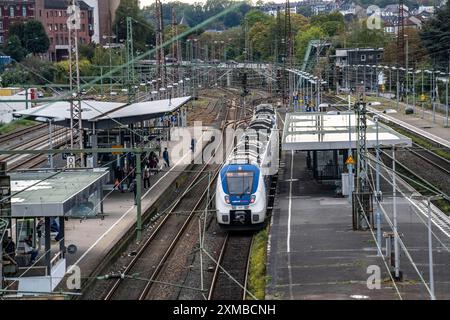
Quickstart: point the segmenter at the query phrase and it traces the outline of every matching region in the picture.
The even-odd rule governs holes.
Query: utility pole
[[[402,276],[400,269],[400,260],[399,243],[398,238],[399,238],[397,218],[396,187],[396,170],[395,149],[395,145],[392,145],[392,177],[393,175],[392,181],[393,191],[392,189],[393,195],[393,218],[394,240],[394,278],[401,282]]]
[[[376,126],[376,195],[375,193],[376,201],[376,217],[377,239],[378,256],[382,256],[381,248],[382,244],[381,221],[381,212],[380,203],[382,199],[380,188],[380,155],[379,132],[379,118],[376,114],[373,119],[374,119]]]
[[[362,97],[363,93],[359,93],[361,96],[355,105],[355,109],[357,120],[357,138],[356,142],[357,146],[357,184],[353,196],[353,230],[367,230],[373,221],[372,193],[368,189],[368,168],[367,159],[368,155],[367,144],[367,120],[366,113],[367,115],[366,103]]]
[[[179,41],[177,38],[178,36],[178,26],[176,14],[175,6],[172,6],[172,36],[177,39],[172,42],[172,49],[171,47],[173,62],[174,60],[176,65],[173,71],[173,81],[174,83],[178,83],[179,75],[179,60],[181,56],[180,54],[179,56]]]
[[[73,92],[72,98],[70,102],[70,114],[71,118],[70,123],[71,132],[70,137],[70,145],[73,150],[76,143],[76,139],[78,139],[80,151],[84,149],[83,141],[84,139],[82,121],[82,109],[80,95],[80,77],[79,64],[78,41],[78,31],[80,28],[80,8],[77,0],[71,0],[67,10],[69,17],[67,21],[67,25],[69,32],[69,67],[70,87],[70,91]],[[81,167],[85,167],[84,153],[80,153],[81,163]]]
[[[163,43],[164,42],[163,37],[163,32],[162,9],[162,5],[160,0],[155,0],[155,6],[156,28],[155,26],[156,34],[156,53],[157,75],[157,81],[158,79],[157,87],[158,93],[160,88],[166,86],[165,71],[165,66],[164,68],[165,63]]]
[[[133,33],[132,17],[127,17],[126,20],[127,29],[126,50],[127,68],[127,72],[128,102],[129,104],[135,102],[135,80],[134,57]]]
[[[447,72],[446,83],[446,114],[445,123],[445,127],[448,127],[449,119],[449,96],[448,98],[449,92],[448,92],[450,77],[450,49],[448,52],[449,56]]]

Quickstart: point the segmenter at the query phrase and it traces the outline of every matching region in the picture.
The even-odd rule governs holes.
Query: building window
[[[4,37],[0,35],[0,44],[3,44],[4,40]]]
[[[63,16],[62,15],[62,11],[58,11],[59,17]]]
[[[359,60],[363,61],[366,61],[366,55],[361,55],[361,59]]]
[[[52,31],[52,24],[49,24],[48,27],[49,27],[49,31]]]
[[[27,16],[27,10],[25,6],[23,6],[22,9],[22,16],[25,17]]]
[[[14,17],[14,8],[12,5],[10,8],[9,6],[10,16],[10,17]]]
[[[85,32],[85,24],[81,24],[81,31],[84,32]]]
[[[58,31],[58,24],[55,23],[54,28],[55,31]]]
[[[3,21],[0,21],[0,30],[3,30]]]
[[[63,24],[60,24],[60,31],[63,31]]]
[[[381,54],[377,54],[377,59],[380,60],[381,58]]]
[[[42,14],[42,11],[40,9],[39,11],[39,15],[41,18]]]
[[[50,17],[53,17],[53,11],[50,11]]]

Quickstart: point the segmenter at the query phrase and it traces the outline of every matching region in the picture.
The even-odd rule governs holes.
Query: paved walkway
[[[346,198],[335,198],[332,187],[316,183],[306,169],[306,153],[282,152],[282,167],[279,178],[277,202],[275,206],[271,230],[267,269],[270,279],[266,294],[266,299],[357,299],[362,297],[373,299],[397,299],[390,282],[382,283],[380,290],[368,290],[366,283],[368,277],[367,270],[368,265],[382,265],[382,259],[377,257],[371,234],[367,232],[352,232],[351,206]],[[383,280],[387,276],[385,270],[381,268]]]

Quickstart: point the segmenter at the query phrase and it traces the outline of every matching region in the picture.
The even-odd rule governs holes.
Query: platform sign
[[[67,164],[66,165],[67,168],[75,168],[76,166],[76,157],[74,156],[67,156],[66,161]]]
[[[119,149],[124,147],[121,145],[113,145],[112,148],[115,149]],[[118,155],[122,154],[122,152],[112,152],[113,155]]]

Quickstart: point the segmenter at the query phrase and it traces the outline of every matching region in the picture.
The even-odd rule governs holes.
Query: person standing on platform
[[[144,169],[144,188],[150,187],[150,169],[148,165],[146,165]]]
[[[169,154],[167,148],[167,146],[164,150],[163,154],[163,158],[167,167],[170,167],[169,158]]]

